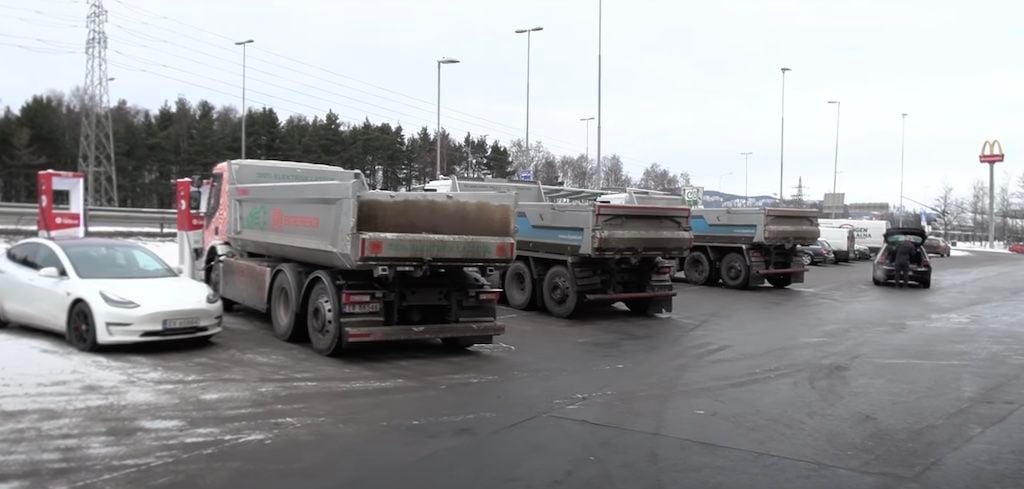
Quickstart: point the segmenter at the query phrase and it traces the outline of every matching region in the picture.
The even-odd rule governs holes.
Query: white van
[[[872,253],[876,253],[884,244],[884,235],[889,226],[889,222],[882,220],[861,220],[839,219],[819,219],[819,225],[822,227],[832,227],[852,229],[854,232],[856,243],[868,247]]]
[[[819,230],[821,239],[827,240],[833,249],[835,256],[836,262],[849,262],[851,258],[855,256],[855,247],[856,241],[853,229],[844,228],[820,226]]]

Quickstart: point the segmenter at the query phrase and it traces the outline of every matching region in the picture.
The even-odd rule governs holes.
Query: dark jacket
[[[909,265],[911,258],[916,251],[916,247],[910,240],[904,240],[896,245],[894,261],[898,265]]]

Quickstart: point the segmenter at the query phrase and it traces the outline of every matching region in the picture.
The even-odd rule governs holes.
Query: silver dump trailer
[[[459,347],[491,342],[493,336],[503,334],[504,326],[496,322],[495,305],[501,291],[489,285],[482,276],[511,262],[513,255],[514,195],[497,193],[434,194],[370,190],[360,172],[324,165],[272,161],[240,160],[219,164],[214,170],[214,185],[204,233],[208,279],[224,298],[270,314],[276,336],[289,341],[310,340],[315,351],[333,355],[352,343],[440,337],[447,345]]]
[[[720,280],[727,287],[740,289],[760,285],[766,281],[777,288],[783,288],[795,283],[802,283],[806,270],[796,253],[796,246],[814,244],[819,236],[817,211],[811,209],[747,208],[693,209],[691,221],[694,235],[694,244],[680,264],[688,282],[699,285],[714,285]]]
[[[628,189],[620,193],[542,185],[535,183],[496,181],[462,181],[451,178],[432,182],[424,187],[427,192],[454,193],[488,191],[516,195],[516,259],[502,275],[501,282],[510,306],[519,309],[530,309],[542,304],[553,316],[570,317],[586,303],[611,303],[621,301],[632,311],[642,314],[671,311],[674,293],[670,278],[672,260],[682,256],[690,246],[692,238],[689,221],[690,209],[683,204],[682,197]]]

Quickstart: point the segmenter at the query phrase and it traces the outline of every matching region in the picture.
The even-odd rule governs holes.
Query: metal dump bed
[[[330,166],[302,163],[246,160],[243,166],[232,161],[230,199],[232,220],[227,231],[232,245],[245,254],[259,255],[335,268],[348,269],[381,264],[405,263],[414,264],[441,263],[472,265],[507,263],[514,253],[513,224],[515,196],[507,193],[476,192],[452,194],[410,193],[369,190],[360,172]]]
[[[815,243],[819,236],[817,211],[812,209],[753,208],[693,209],[691,219],[695,243],[702,244],[723,243],[781,245],[803,245]]]

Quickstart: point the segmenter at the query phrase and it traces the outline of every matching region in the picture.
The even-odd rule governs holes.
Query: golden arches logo
[[[986,140],[983,144],[979,157],[980,163],[993,163],[1002,162],[1004,159],[1003,149],[1001,143],[997,140]]]

